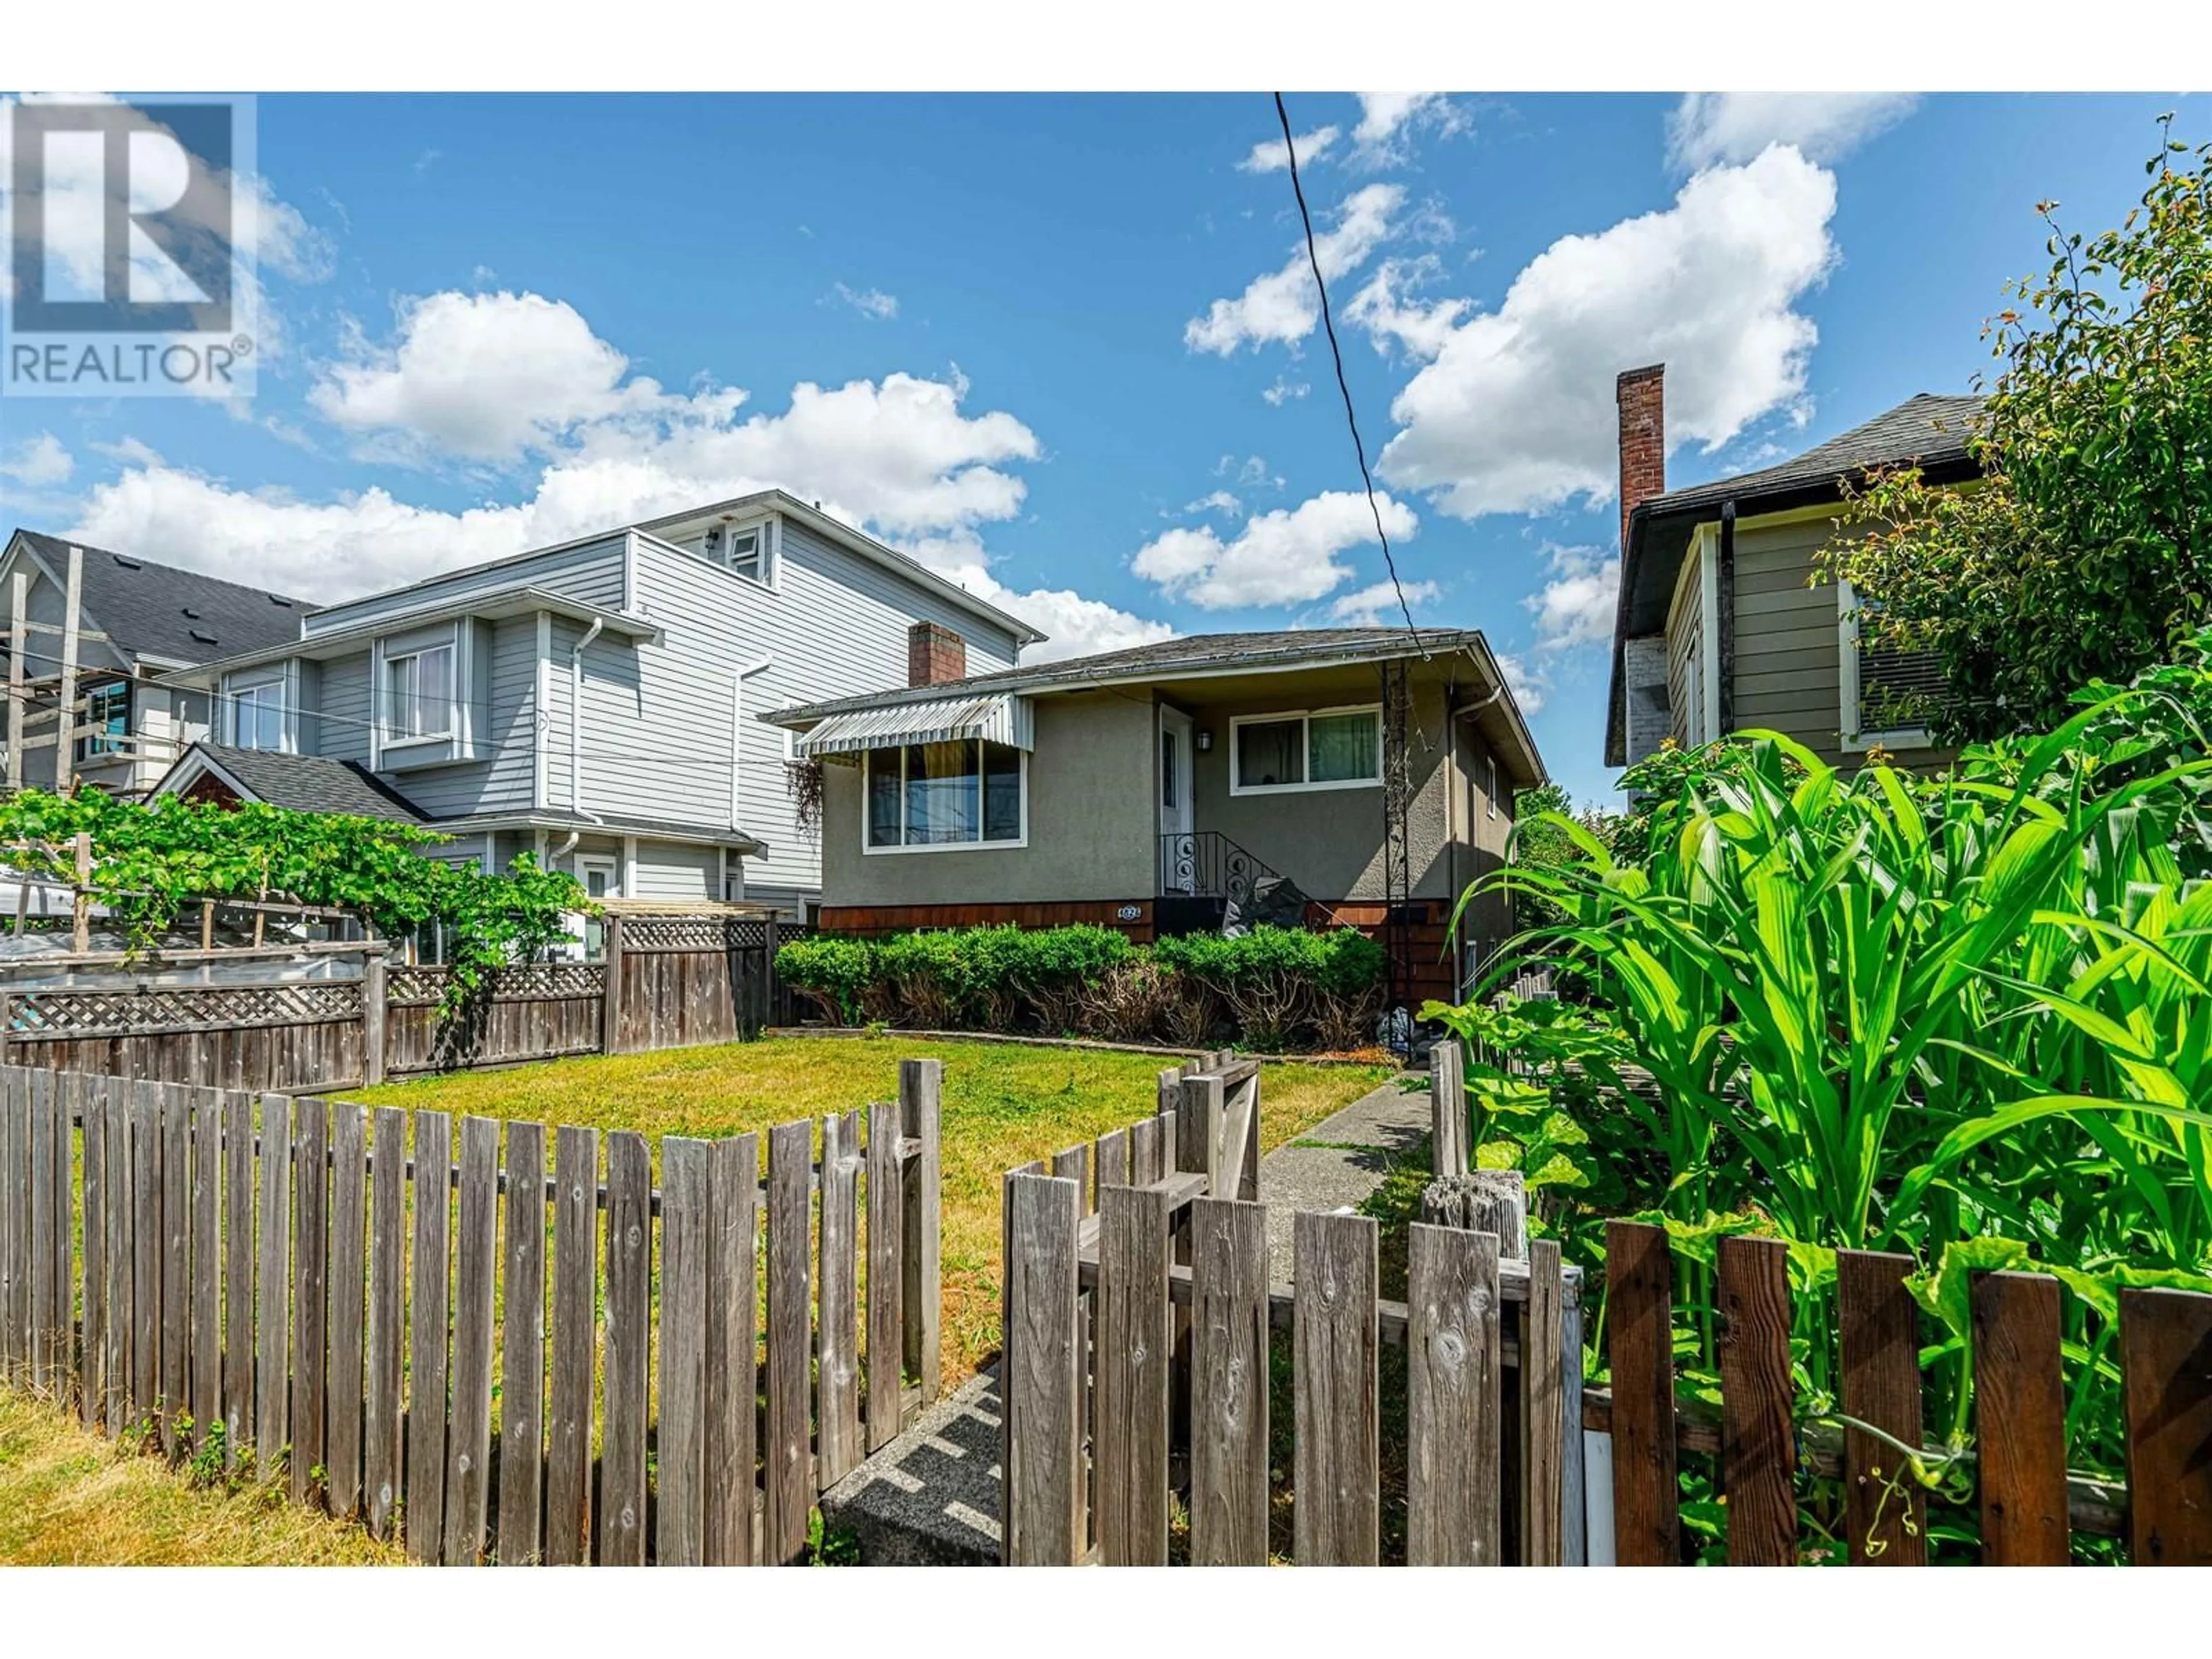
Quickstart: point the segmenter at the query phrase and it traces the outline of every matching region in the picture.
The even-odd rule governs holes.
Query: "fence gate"
[[[1439,1226],[1411,1229],[1406,1302],[1380,1296],[1377,1224],[1358,1215],[1302,1212],[1294,1217],[1294,1284],[1269,1285],[1267,1208],[1258,1202],[1259,1066],[1217,1054],[1164,1080],[1156,1115],[1005,1178],[1004,1559],[1011,1565],[1162,1565],[1170,1560],[1170,1492],[1187,1494],[1189,1563],[1264,1565],[1280,1546],[1270,1528],[1278,1493],[1270,1474],[1270,1381],[1287,1357],[1294,1423],[1290,1557],[1300,1564],[1374,1565],[1380,1559],[1384,1469],[1403,1469],[1407,1560],[1419,1564],[1580,1563],[1582,1540],[1580,1276],[1543,1240],[1522,1261],[1502,1258],[1497,1236]],[[1385,1348],[1403,1354],[1404,1410],[1386,1409],[1381,1387]]]

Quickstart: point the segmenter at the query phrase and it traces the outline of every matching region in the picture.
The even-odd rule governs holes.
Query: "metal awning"
[[[858,754],[863,751],[978,738],[1027,750],[1033,749],[1033,724],[1028,699],[1003,692],[996,695],[917,702],[865,709],[828,717],[796,739],[795,752],[801,758]]]

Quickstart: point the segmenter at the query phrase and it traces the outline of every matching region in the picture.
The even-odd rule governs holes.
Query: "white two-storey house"
[[[744,899],[803,920],[821,895],[819,830],[803,827],[791,777],[791,737],[758,718],[770,709],[1007,667],[1040,633],[923,566],[781,491],[767,491],[463,570],[305,613],[293,640],[216,660],[173,678],[210,695],[212,731],[161,779],[161,792],[413,819],[454,838],[434,853],[502,870],[522,851],[574,874],[593,896],[669,903]]]

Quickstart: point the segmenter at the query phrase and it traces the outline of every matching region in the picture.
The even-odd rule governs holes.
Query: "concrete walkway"
[[[854,1536],[868,1565],[994,1565],[998,1557],[1001,1480],[998,1380],[995,1364],[933,1406],[918,1421],[820,1499],[826,1525]],[[1270,1211],[1270,1277],[1279,1285],[1292,1279],[1292,1217],[1298,1209],[1331,1210],[1358,1204],[1377,1188],[1393,1166],[1416,1149],[1430,1127],[1426,1085],[1411,1091],[1394,1079],[1262,1158],[1261,1189]]]
[[[1401,1079],[1393,1079],[1261,1158],[1261,1195],[1269,1207],[1270,1279],[1279,1285],[1292,1280],[1292,1218],[1298,1210],[1329,1211],[1357,1205],[1376,1191],[1393,1167],[1417,1149],[1430,1130],[1430,1098],[1425,1078],[1418,1089],[1408,1090]]]

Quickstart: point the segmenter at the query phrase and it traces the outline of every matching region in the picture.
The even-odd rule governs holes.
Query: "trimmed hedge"
[[[898,934],[872,939],[828,935],[792,940],[778,951],[777,973],[836,1023],[1067,1035],[1196,1046],[1219,1040],[1240,1041],[1255,1048],[1352,1048],[1372,1042],[1386,960],[1381,945],[1349,928],[1321,933],[1263,926],[1237,939],[1190,934],[1139,947],[1115,930],[1085,926],[1031,930],[1004,926]]]

